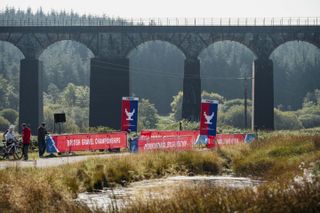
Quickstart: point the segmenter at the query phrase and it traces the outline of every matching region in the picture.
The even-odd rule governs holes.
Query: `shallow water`
[[[163,199],[170,198],[174,191],[175,191],[181,187],[196,187],[202,184],[216,186],[221,186],[229,188],[239,188],[252,187],[258,185],[260,181],[253,180],[249,178],[240,177],[224,176],[175,176],[162,179],[158,179],[146,180],[132,183],[126,187],[119,187],[111,189],[107,188],[101,192],[87,193],[89,192],[79,194],[76,200],[77,201],[85,203],[90,209],[99,209],[106,210],[116,208],[121,208],[127,206],[137,198],[146,200],[155,198],[159,199]]]

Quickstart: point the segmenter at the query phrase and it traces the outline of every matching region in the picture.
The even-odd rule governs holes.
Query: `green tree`
[[[308,92],[304,98],[303,106],[304,105],[306,105],[311,103],[312,104],[316,105],[320,105],[320,89],[316,89],[312,92]]]
[[[156,128],[157,122],[158,124],[159,116],[157,110],[154,105],[155,104],[150,103],[150,101],[146,99],[141,99],[141,101],[139,101],[138,127],[140,130],[143,129],[152,129]]]
[[[170,105],[171,105],[171,113],[172,111],[171,115],[174,119],[178,121],[182,119],[182,108],[183,92],[181,91],[179,91],[177,95],[173,96],[173,100]]]
[[[182,110],[183,92],[181,91],[180,90],[176,96],[173,96],[173,100],[170,105],[171,105],[171,116],[177,121],[181,120],[182,118]],[[219,102],[219,104],[223,104],[225,102],[225,98],[222,96],[216,93],[211,93],[204,91],[203,91],[201,95],[202,98],[207,99],[214,100],[218,100]]]
[[[77,95],[76,90],[77,90],[76,86],[72,83],[69,83],[64,89],[62,92],[62,97],[63,103],[65,106],[69,106],[68,105],[72,107],[76,105],[77,99]]]
[[[12,124],[14,124],[17,119],[18,115],[18,112],[16,110],[7,108],[8,109],[2,109],[4,110],[0,111],[0,116],[1,116],[6,119]]]

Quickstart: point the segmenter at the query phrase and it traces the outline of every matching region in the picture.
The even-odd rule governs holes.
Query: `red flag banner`
[[[199,131],[142,131],[138,141],[138,150],[139,152],[159,150],[191,150],[193,147],[193,145],[196,140],[199,133]]]
[[[53,135],[52,138],[54,141],[59,153],[78,151],[95,150],[101,150],[119,148],[127,148],[127,137],[126,132],[115,132],[113,133],[90,134],[79,134],[57,135]]]
[[[218,101],[209,100],[203,99],[201,103],[200,122],[200,134],[203,135],[214,136],[216,135],[217,119]]]
[[[139,99],[136,97],[123,97],[122,100],[121,119],[121,130],[124,131],[130,130],[131,131],[135,132],[137,131],[138,115],[138,103]]]

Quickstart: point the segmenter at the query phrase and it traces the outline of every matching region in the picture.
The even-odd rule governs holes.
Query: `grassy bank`
[[[45,169],[25,169],[13,168],[0,171],[0,212],[85,212],[89,211],[86,207],[77,205],[73,200],[79,192],[89,191],[119,185],[126,185],[131,182],[180,174],[184,175],[205,174],[213,175],[220,174],[224,168],[230,168],[236,175],[245,176],[251,176],[269,181],[256,189],[227,189],[209,186],[204,188],[200,187],[193,189],[181,189],[169,200],[157,200],[136,202],[131,208],[122,211],[129,212],[222,212],[282,212],[305,209],[319,208],[318,204],[320,189],[318,179],[300,184],[293,184],[294,177],[299,176],[303,177],[305,170],[312,165],[315,173],[320,171],[320,163],[313,163],[320,159],[320,138],[318,132],[314,132],[302,134],[284,132],[266,133],[259,135],[259,140],[250,145],[242,145],[223,147],[213,151],[169,152],[164,152],[140,154],[103,159],[94,159],[80,163]],[[272,206],[268,205],[272,201]]]
[[[289,179],[302,173],[300,164],[306,166],[320,158],[320,135],[316,134],[312,135],[307,134],[303,135],[277,133],[273,133],[256,141],[249,146],[225,147],[221,148],[218,152],[224,156],[229,160],[232,169],[236,175],[241,176],[261,177],[267,180],[274,180],[278,181],[284,179]]]
[[[156,213],[179,212],[197,213],[226,212],[244,212],[248,213],[264,212],[269,213],[278,212],[319,212],[320,210],[319,202],[320,198],[320,188],[319,179],[317,182],[300,184],[285,185],[275,184],[265,184],[256,188],[237,189],[209,186],[202,186],[191,189],[189,188],[181,189],[174,194],[171,199],[162,199],[146,201],[141,199],[141,200],[133,202],[129,208],[120,210],[121,212],[130,213],[136,212],[145,213]]]

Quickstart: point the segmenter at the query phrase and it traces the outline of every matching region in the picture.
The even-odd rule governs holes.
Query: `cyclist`
[[[8,128],[6,135],[5,133],[5,138],[6,144],[7,146],[12,143],[12,142],[17,140],[14,133],[14,125],[10,125],[9,130]]]

